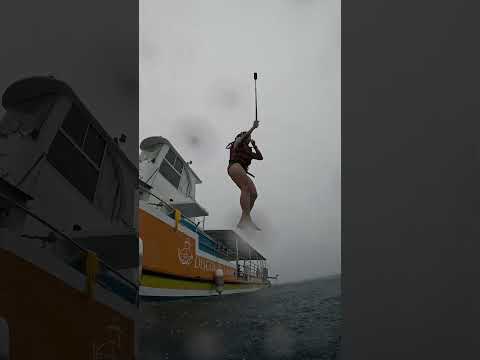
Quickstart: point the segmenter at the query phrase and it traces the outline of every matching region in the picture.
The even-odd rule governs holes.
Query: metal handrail
[[[200,229],[198,225],[196,224],[194,220],[189,217],[185,216],[182,212],[181,214],[181,218],[186,220],[192,224],[196,229],[198,233],[199,231],[203,235],[215,242],[217,244],[221,244],[220,242],[206,234],[204,230]],[[172,211],[178,210],[157,195],[148,190],[141,190],[152,196],[159,201],[160,201],[161,204],[166,206],[166,207]]]
[[[212,249],[212,247],[208,245],[204,245],[213,250],[214,253],[220,254],[224,255],[227,259],[236,259],[236,251],[232,249],[227,248],[226,251],[222,250],[220,246],[222,243],[206,234],[204,230],[200,229],[199,228],[195,221],[181,213],[181,219],[184,219],[191,223],[196,229],[196,231],[200,233],[209,239],[211,239],[217,246]],[[156,199],[162,204],[172,211],[178,210],[157,195],[148,190],[142,190]],[[257,269],[261,270],[267,266],[263,267],[258,266],[254,263],[251,268],[254,268],[254,272],[249,273],[249,276],[258,278],[257,277],[256,273]],[[260,278],[263,278],[263,274],[264,273],[260,274]],[[243,265],[238,264],[242,267]],[[252,261],[257,261],[256,259]],[[155,204],[151,204],[154,205],[159,205]]]
[[[238,269],[242,274],[243,275],[248,275],[249,277],[253,277],[259,279],[263,279],[263,269],[267,267],[262,267],[255,264],[249,265],[244,265],[239,263],[238,265]],[[259,273],[257,277],[257,271],[260,270],[260,275]]]
[[[214,252],[229,256],[229,254],[221,251],[220,249],[219,251],[219,246],[221,243],[215,239],[212,238],[202,230],[201,230],[195,222],[195,221],[181,213],[181,219],[183,219],[187,221],[192,225],[193,225],[198,233],[200,233],[206,237],[214,242],[217,246],[214,248],[208,245],[204,245],[209,248]],[[173,211],[178,210],[169,204],[164,200],[155,194],[147,190],[145,190],[146,193],[152,196],[159,201],[163,205],[173,212]],[[153,204],[151,205],[155,205],[159,206],[157,204]]]
[[[144,191],[158,200],[164,205],[173,211],[177,210],[177,209],[155,194],[150,191],[146,190],[141,190]],[[194,220],[182,214],[181,215],[182,218],[187,220],[193,225],[197,228],[199,228],[198,227]],[[156,204],[155,204],[155,205],[159,206]]]
[[[45,220],[14,200],[5,195],[0,192],[0,197],[10,203],[17,208],[21,210],[48,228],[55,233],[59,235],[72,244],[85,255],[88,255],[88,250],[82,246],[77,242],[61,231],[50,224]],[[108,270],[117,276],[128,284],[136,290],[137,302],[138,305],[138,296],[139,286],[114,269],[106,263],[100,258],[98,258],[98,262],[102,265]]]

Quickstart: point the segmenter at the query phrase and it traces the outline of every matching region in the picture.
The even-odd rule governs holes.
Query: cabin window
[[[82,115],[80,111],[76,106],[72,106],[63,122],[62,127],[67,134],[78,146],[82,147],[83,143],[87,130],[88,126],[88,122]]]
[[[170,148],[168,152],[165,157],[165,159],[169,161],[169,163],[173,165],[177,156],[176,155],[174,151]]]
[[[86,118],[77,106],[73,105],[67,115],[62,124],[62,129],[66,134],[89,158],[97,167],[100,167],[102,161],[106,143],[104,139],[97,129]]]
[[[50,147],[47,157],[51,164],[75,187],[89,200],[93,201],[100,170],[106,147],[106,141],[100,133],[85,116],[77,106],[73,105],[64,120],[61,127],[53,141]]]
[[[102,161],[106,143],[102,136],[100,134],[93,126],[89,126],[85,142],[84,147],[86,153],[95,164],[100,167]]]
[[[75,187],[86,197],[91,201],[93,200],[99,173],[98,169],[81,153],[63,133],[59,131],[57,134],[50,147],[47,157],[51,164]]]
[[[182,173],[183,169],[183,163],[182,159],[178,156],[172,148],[170,148],[165,157],[165,158],[160,167],[160,172],[175,188],[179,188]]]
[[[162,175],[163,176],[176,188],[179,186],[181,177],[175,169],[165,160],[164,160],[161,165],[159,171]]]
[[[183,163],[179,157],[177,157],[175,161],[174,167],[181,175],[183,168]]]

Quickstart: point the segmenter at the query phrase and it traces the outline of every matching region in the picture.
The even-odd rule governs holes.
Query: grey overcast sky
[[[193,160],[192,167],[204,182],[197,186],[197,201],[211,212],[205,226],[210,229],[234,227],[240,215],[239,192],[226,173],[228,153],[225,147],[239,131],[248,129],[254,119],[254,91],[253,72],[260,74],[257,83],[260,126],[253,135],[266,160],[252,163],[251,169],[259,196],[253,212],[254,219],[263,230],[259,233],[246,235],[249,241],[269,258],[272,271],[279,274],[282,282],[293,281],[340,273],[341,233],[340,190],[341,166],[340,79],[341,11],[340,0],[255,0],[232,1],[210,0],[205,1],[141,0],[140,5],[140,140],[148,136],[159,135],[168,138],[187,161]]]

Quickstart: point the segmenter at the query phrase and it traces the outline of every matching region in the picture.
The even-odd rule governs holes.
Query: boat
[[[143,139],[140,145],[139,172],[139,231],[143,257],[139,293],[142,301],[238,294],[260,290],[270,285],[267,259],[238,232],[231,229],[205,229],[205,219],[210,213],[195,200],[196,185],[203,183],[199,177],[170,141],[162,136],[153,136]]]
[[[0,286],[0,321],[8,327],[7,352],[12,359],[133,359],[138,355],[139,297],[139,271],[137,199],[138,168],[126,156],[121,147],[122,142],[110,136],[78,97],[69,85],[53,77],[38,76],[21,79],[8,86],[2,97],[2,105],[6,111],[0,122],[0,260],[2,275]]]

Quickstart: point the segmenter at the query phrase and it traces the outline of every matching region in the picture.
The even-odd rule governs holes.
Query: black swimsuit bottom
[[[229,161],[229,164],[227,168],[227,173],[229,169],[233,164],[235,164],[236,163],[240,165],[245,171],[247,174],[254,178],[256,177],[252,174],[248,172],[248,168],[247,168],[237,161]]]
[[[244,168],[246,167],[240,163],[241,162],[235,161],[230,160],[229,163],[227,170],[229,170],[229,169],[232,165],[237,163],[238,164],[247,172],[248,172],[248,168]]]

